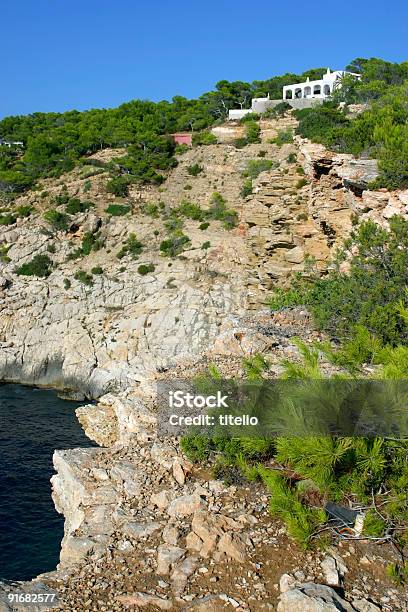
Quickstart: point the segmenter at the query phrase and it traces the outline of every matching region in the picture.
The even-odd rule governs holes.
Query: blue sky
[[[154,2],[135,0],[1,0],[1,23],[0,52],[1,62],[0,117],[13,114],[116,106],[131,99],[170,99],[174,95],[193,97],[211,89],[218,80],[247,80],[262,79],[288,71],[296,73],[315,66],[329,66],[335,69],[342,68],[355,57],[377,57],[400,62],[408,59],[408,2],[404,0],[343,0],[336,2],[313,0],[258,0],[254,2],[238,0],[158,0]]]

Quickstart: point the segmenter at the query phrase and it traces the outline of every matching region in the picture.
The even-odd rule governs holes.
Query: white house
[[[329,67],[322,79],[310,81],[309,77],[305,82],[284,86],[283,91],[282,99],[278,100],[272,100],[268,97],[254,98],[252,100],[250,109],[233,109],[229,111],[229,120],[239,120],[247,114],[252,113],[261,114],[285,101],[293,108],[297,109],[308,108],[324,102],[324,100],[330,97],[334,90],[342,86],[342,78],[346,75],[351,75],[360,80],[362,75],[341,70],[331,72]]]
[[[10,148],[13,146],[17,146],[22,147],[24,143],[21,141],[7,141],[0,138],[0,146],[6,146]]]
[[[294,99],[299,99],[303,98],[307,99],[312,98],[324,99],[330,97],[334,90],[340,87],[342,78],[346,75],[351,75],[359,79],[361,78],[361,75],[345,71],[339,70],[331,72],[329,67],[322,79],[310,81],[309,77],[305,82],[288,85],[283,87],[283,100]]]

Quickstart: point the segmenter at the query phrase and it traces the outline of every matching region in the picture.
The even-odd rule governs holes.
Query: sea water
[[[28,580],[41,573],[55,569],[59,559],[60,545],[63,535],[64,518],[56,512],[51,496],[50,479],[54,472],[52,458],[54,450],[93,446],[92,442],[86,437],[75,415],[75,410],[81,403],[60,399],[54,391],[27,387],[11,384],[2,384],[0,388],[0,580]]]

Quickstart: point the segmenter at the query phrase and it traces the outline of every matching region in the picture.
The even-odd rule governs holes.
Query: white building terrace
[[[305,82],[286,86],[283,87],[283,100],[293,99],[326,98],[330,97],[334,90],[340,88],[342,79],[346,75],[350,75],[360,79],[362,77],[358,74],[339,70],[331,72],[329,67],[322,79],[310,81],[308,77]]]
[[[229,120],[238,120],[247,114],[252,113],[261,114],[284,101],[294,108],[299,109],[311,107],[316,104],[320,104],[331,96],[334,91],[342,86],[342,80],[345,75],[350,75],[361,80],[361,75],[341,70],[331,71],[329,67],[321,79],[309,81],[309,77],[305,82],[285,86],[283,87],[282,98],[279,100],[272,100],[268,97],[260,98],[252,98],[251,109],[234,109],[229,111]]]

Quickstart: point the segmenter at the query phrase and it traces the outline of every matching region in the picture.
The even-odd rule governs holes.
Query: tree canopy
[[[44,177],[57,176],[71,169],[86,156],[108,147],[127,147],[127,153],[120,161],[120,173],[134,181],[160,183],[163,178],[161,172],[175,165],[174,145],[168,137],[171,133],[188,130],[197,133],[226,118],[230,108],[249,107],[252,97],[269,95],[272,100],[281,98],[283,86],[310,78],[321,78],[326,68],[315,68],[300,74],[289,73],[251,82],[220,80],[214,90],[205,93],[195,100],[176,95],[171,101],[152,102],[145,100],[133,100],[113,109],[94,109],[82,112],[74,110],[62,113],[34,113],[29,115],[7,117],[0,122],[0,139],[24,142],[23,149],[0,147],[0,192],[18,193],[28,188]],[[390,185],[404,184],[408,181],[406,144],[408,63],[395,64],[376,58],[369,59],[357,58],[346,68],[362,74],[362,80],[345,79],[344,86],[338,93],[336,103],[343,101],[347,103],[371,101],[376,105],[356,120],[344,122],[339,111],[334,119],[325,110],[325,130],[318,135],[319,141],[358,154],[366,151],[373,155],[379,155],[384,173]],[[309,117],[309,123],[318,124],[320,115],[317,108],[308,114],[317,113],[314,120]],[[303,132],[313,139],[317,135],[309,129]]]

